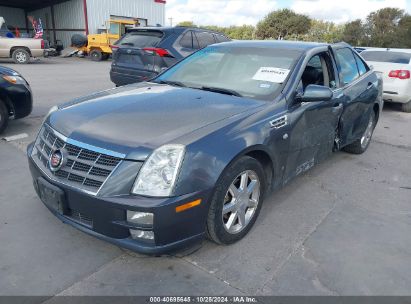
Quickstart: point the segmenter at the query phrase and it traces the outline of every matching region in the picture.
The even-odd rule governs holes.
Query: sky
[[[314,18],[341,23],[360,18],[363,19],[371,12],[386,7],[396,7],[404,10],[411,14],[411,0],[167,0],[166,9],[166,25],[170,25],[171,19],[173,26],[182,21],[192,21],[198,25],[217,25],[221,26],[249,24],[254,25],[266,15],[273,10],[284,8],[289,8],[298,13],[302,13]]]

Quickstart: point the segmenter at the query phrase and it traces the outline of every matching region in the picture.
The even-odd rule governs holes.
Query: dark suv
[[[113,50],[113,60],[110,73],[110,77],[112,82],[119,86],[148,80],[194,52],[211,44],[229,41],[230,39],[220,33],[198,28],[178,27],[146,27],[140,28],[132,29],[112,46]]]

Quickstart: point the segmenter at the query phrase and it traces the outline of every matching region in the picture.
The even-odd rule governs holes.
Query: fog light
[[[146,231],[134,229],[129,229],[131,236],[134,239],[139,239],[154,240],[154,232],[152,231]]]
[[[153,225],[153,221],[154,215],[153,213],[139,212],[138,212],[127,210],[127,220],[128,222],[133,224],[147,226],[151,226]]]

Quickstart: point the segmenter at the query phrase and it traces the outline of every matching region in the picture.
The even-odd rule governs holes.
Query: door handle
[[[367,90],[371,89],[374,85],[372,84],[374,83],[369,82],[367,88]]]

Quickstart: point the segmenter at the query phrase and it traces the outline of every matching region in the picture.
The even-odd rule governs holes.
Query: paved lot
[[[228,247],[217,246],[207,241],[193,253],[167,257],[153,258],[133,253],[92,238],[57,220],[41,203],[33,190],[25,156],[25,147],[34,137],[49,107],[73,97],[113,87],[108,76],[109,62],[94,63],[84,59],[50,59],[24,66],[8,65],[23,73],[31,84],[35,95],[35,110],[29,118],[11,122],[6,136],[26,132],[30,137],[18,142],[0,143],[0,295],[151,295],[219,295],[223,294],[280,295],[411,295],[411,115],[402,113],[394,106],[386,107],[369,150],[364,155],[355,156],[340,152],[268,198],[253,230],[243,241]]]

